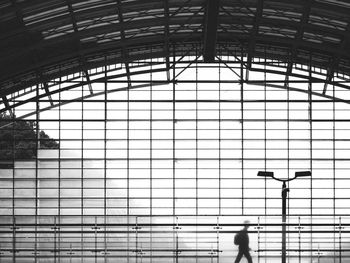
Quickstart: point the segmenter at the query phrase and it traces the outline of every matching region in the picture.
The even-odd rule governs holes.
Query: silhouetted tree
[[[35,121],[29,121],[17,119],[6,114],[2,113],[0,116],[0,161],[8,161],[20,159],[33,159],[37,157],[37,149],[40,144],[40,148],[49,149],[55,149],[59,148],[59,144],[48,136],[44,131],[40,131],[38,137],[37,130]]]

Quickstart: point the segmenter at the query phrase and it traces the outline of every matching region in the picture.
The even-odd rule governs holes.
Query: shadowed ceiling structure
[[[3,105],[9,104],[7,95],[39,83],[49,92],[47,82],[55,78],[81,71],[89,82],[89,69],[108,64],[125,63],[128,72],[128,63],[137,60],[163,57],[167,58],[167,70],[171,67],[169,57],[195,54],[195,47],[201,51],[200,61],[208,62],[218,61],[218,56],[224,54],[243,59],[246,67],[253,71],[252,62],[262,57],[285,62],[285,76],[293,75],[293,64],[311,65],[321,69],[322,80],[326,83],[332,82],[335,72],[348,75],[350,71],[350,54],[349,49],[350,27],[350,5],[349,1],[329,0],[222,0],[218,1],[198,0],[49,0],[4,0],[0,5],[1,14],[0,21],[0,91]]]

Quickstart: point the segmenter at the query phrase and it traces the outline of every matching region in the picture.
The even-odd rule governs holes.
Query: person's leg
[[[245,250],[247,251],[244,251],[244,256],[247,258],[248,262],[248,263],[252,263],[252,260],[249,250]]]
[[[235,263],[239,263],[243,255],[243,251],[239,249],[238,253],[236,257]]]

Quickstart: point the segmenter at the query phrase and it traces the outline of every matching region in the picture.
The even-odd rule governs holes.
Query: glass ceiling
[[[0,19],[0,89],[2,97],[36,84],[47,82],[55,78],[95,68],[105,64],[110,65],[121,62],[129,62],[143,59],[168,57],[196,54],[192,46],[197,46],[204,55],[210,51],[219,56],[223,54],[247,57],[247,64],[249,69],[253,59],[266,58],[275,59],[289,64],[285,75],[293,75],[296,64],[311,65],[325,70],[326,82],[333,82],[334,73],[349,74],[349,34],[350,8],[347,1],[277,1],[269,0],[261,1],[221,0],[216,13],[210,10],[205,0],[169,0],[99,1],[57,0],[41,1],[35,0],[29,1],[7,0],[0,7],[2,15]],[[217,22],[210,28],[210,24],[217,18]]]

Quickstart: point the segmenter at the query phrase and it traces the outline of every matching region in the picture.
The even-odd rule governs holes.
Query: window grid
[[[53,261],[81,257],[89,261],[123,257],[127,262],[150,261],[163,257],[185,262],[199,258],[224,261],[229,251],[225,244],[246,217],[251,219],[253,226],[252,232],[261,262],[277,257],[280,208],[280,184],[256,177],[257,170],[273,170],[278,175],[293,176],[292,172],[299,170],[312,170],[313,179],[302,179],[292,182],[289,202],[288,245],[290,256],[298,259],[321,256],[332,257],[346,256],[342,244],[347,241],[348,213],[347,160],[343,156],[347,151],[348,119],[344,115],[349,109],[345,102],[316,97],[313,82],[308,83],[307,93],[271,88],[268,83],[268,74],[264,73],[264,87],[258,87],[245,83],[243,66],[240,72],[241,82],[236,84],[226,84],[220,80],[227,73],[225,65],[218,65],[215,71],[210,72],[219,83],[204,83],[209,70],[196,63],[182,72],[177,78],[181,79],[188,72],[196,77],[195,82],[154,86],[152,73],[148,75],[150,87],[112,92],[119,84],[106,82],[93,88],[102,90],[102,95],[71,103],[80,105],[73,112],[70,104],[62,104],[55,110],[34,115],[36,133],[43,129],[60,143],[60,149],[52,150],[38,149],[39,155],[37,159],[17,161],[9,172],[13,177],[6,177],[7,170],[1,170],[1,188],[5,193],[10,188],[11,200],[2,195],[3,206],[1,220],[3,227],[1,248],[4,260],[11,258],[13,262],[25,256],[34,262],[53,257]],[[83,98],[89,90],[86,86],[68,92],[80,92]],[[44,99],[35,103],[36,113],[48,102]],[[325,242],[328,234],[332,235],[332,247]],[[58,100],[65,102],[67,95],[58,94]],[[174,78],[183,69],[173,69]],[[16,111],[20,115],[29,110],[24,108]],[[45,244],[45,240],[50,240],[55,248]],[[191,225],[197,228],[191,237]],[[338,88],[333,85],[333,98]],[[166,250],[160,245],[170,243]],[[6,236],[11,231],[12,239]],[[39,85],[35,92],[41,92]],[[32,253],[28,256],[26,248]],[[58,126],[52,126],[57,120]],[[303,151],[309,153],[300,156]],[[299,249],[302,243],[305,249]]]

